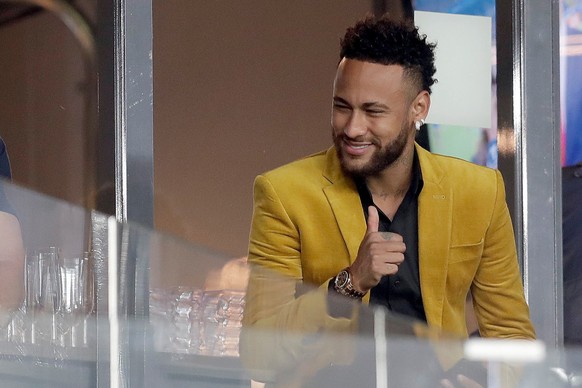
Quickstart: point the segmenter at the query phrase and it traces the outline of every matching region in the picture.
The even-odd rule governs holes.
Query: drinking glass
[[[37,343],[36,332],[36,321],[34,318],[40,302],[41,288],[41,277],[39,255],[39,251],[35,250],[27,250],[25,258],[25,279],[24,283],[25,293],[24,302],[20,309],[13,315],[11,323],[9,327],[9,333],[10,341],[18,343]]]
[[[79,341],[83,338],[79,327],[83,317],[83,309],[85,286],[83,276],[85,272],[83,268],[86,263],[83,257],[75,257],[71,258],[60,258],[58,267],[60,286],[60,304],[57,313],[58,346],[73,347],[79,346]]]
[[[165,289],[161,288],[151,290],[150,295],[150,321],[154,328],[154,340],[155,348],[160,351],[168,351],[177,353],[198,354],[200,349],[201,309],[203,291],[198,289],[185,287],[177,287]]]
[[[205,346],[202,350],[203,354],[215,356],[231,356],[235,357],[239,354],[238,350],[240,331],[242,324],[242,318],[244,307],[244,293],[239,291],[225,290],[209,291],[205,292],[204,315],[204,337]]]
[[[95,281],[92,254],[89,252],[84,252],[83,261],[81,268],[80,279],[82,286],[82,308],[81,306],[82,321],[80,326],[78,326],[80,337],[77,345],[85,347],[91,344],[96,337],[96,319],[94,315],[95,303]]]
[[[202,298],[202,291],[197,289],[185,288],[179,287],[172,303],[171,315],[170,319],[172,324],[172,328],[171,341],[173,350],[180,353],[197,353],[200,345],[200,326],[201,322],[200,310],[200,306]]]
[[[59,253],[59,249],[55,247],[50,248],[38,251],[38,279],[40,290],[38,297],[38,301],[35,301],[32,312],[33,325],[35,331],[33,335],[35,340],[44,343],[49,343],[53,344],[58,342],[58,338],[56,320],[56,315],[60,308],[61,304],[61,287],[58,267]],[[38,281],[34,279],[35,284]]]

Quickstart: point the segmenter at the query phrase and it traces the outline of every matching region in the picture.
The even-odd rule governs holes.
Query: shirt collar
[[[410,193],[417,197],[422,190],[424,184],[418,156],[416,149],[415,148],[413,156],[412,175],[411,183],[406,195]],[[359,177],[355,179],[355,183],[360,196],[362,199],[366,210],[368,205],[369,206],[373,204],[372,196],[365,182],[364,178]]]

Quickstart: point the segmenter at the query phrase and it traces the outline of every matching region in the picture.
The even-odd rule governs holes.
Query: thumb
[[[379,224],[379,216],[377,208],[374,206],[369,206],[368,209],[367,230],[366,234],[368,234],[374,232],[378,232]]]

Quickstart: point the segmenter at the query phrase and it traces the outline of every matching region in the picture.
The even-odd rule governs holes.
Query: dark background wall
[[[338,58],[338,44],[345,27],[371,9],[368,2],[346,0],[302,1],[241,1],[187,2],[176,0],[154,2],[154,88],[155,222],[159,228],[238,256],[245,254],[252,209],[252,181],[261,172],[327,147],[330,143],[330,116],[332,83]]]
[[[154,124],[155,224],[158,229],[236,257],[245,255],[252,208],[252,181],[261,172],[327,147],[330,143],[330,99],[340,37],[348,24],[372,10],[372,2],[347,0],[289,1],[246,0],[230,1],[153,0],[154,20]],[[0,134],[9,146],[14,180],[17,184],[84,206],[85,177],[84,132],[84,63],[78,44],[58,19],[49,13],[39,13],[0,28]],[[88,15],[95,11],[91,2],[81,1]]]
[[[0,27],[0,107],[0,134],[8,146],[15,182],[55,197],[79,204],[83,202],[83,108],[84,94],[83,90],[84,68],[81,52],[73,36],[54,15],[42,12]]]

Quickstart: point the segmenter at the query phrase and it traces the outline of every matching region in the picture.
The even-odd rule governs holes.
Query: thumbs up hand
[[[384,232],[379,232],[379,215],[375,206],[368,207],[367,231],[359,247],[357,258],[351,266],[350,270],[354,287],[359,291],[366,292],[378,284],[383,276],[388,275],[392,275],[398,272],[398,267],[404,259],[404,254],[406,247],[402,237],[396,233]]]

